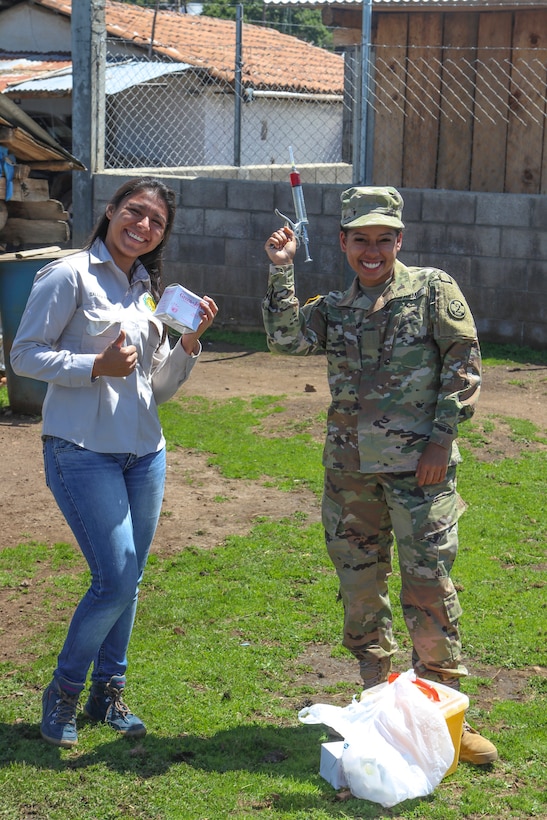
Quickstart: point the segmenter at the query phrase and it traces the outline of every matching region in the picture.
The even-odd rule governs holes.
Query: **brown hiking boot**
[[[466,722],[464,722],[459,755],[459,760],[476,765],[484,765],[494,762],[498,757],[498,753],[496,747],[488,740],[482,736]]]

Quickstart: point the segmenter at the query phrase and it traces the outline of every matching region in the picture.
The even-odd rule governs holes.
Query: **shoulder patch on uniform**
[[[317,301],[322,298],[322,295],[320,294],[313,297],[310,297],[305,303],[305,305],[308,305],[313,303]]]
[[[449,314],[453,319],[458,320],[463,320],[466,316],[466,306],[462,300],[454,298],[449,301],[447,309]]]

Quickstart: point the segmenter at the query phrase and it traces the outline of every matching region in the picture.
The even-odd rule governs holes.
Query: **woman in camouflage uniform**
[[[450,574],[458,550],[458,519],[465,506],[456,490],[456,464],[461,460],[456,441],[458,424],[472,416],[481,385],[480,352],[473,316],[456,282],[441,269],[405,267],[397,258],[402,242],[402,197],[395,188],[351,188],[342,194],[340,246],[356,276],[349,290],[316,297],[301,308],[295,294],[293,261],[296,248],[293,232],[287,227],[274,232],[264,246],[271,262],[268,289],[262,308],[270,351],[299,356],[326,351],[331,398],[323,460],[325,475],[322,515],[328,552],[338,575],[344,610],[343,643],[358,660],[365,689],[387,680],[396,648],[388,586],[395,537],[402,581],[401,606],[413,646],[413,666],[418,675],[456,687],[467,672],[461,661],[461,645],[458,622],[462,610]],[[496,748],[466,724],[459,758],[475,763],[488,763],[497,758]]]

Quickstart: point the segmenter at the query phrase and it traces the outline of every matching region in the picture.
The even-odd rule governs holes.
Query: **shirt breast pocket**
[[[357,371],[361,369],[361,353],[355,316],[349,312],[345,315],[333,316],[329,317],[329,322],[327,328],[326,350],[329,362],[329,368],[331,373],[347,374],[351,371]]]
[[[100,353],[115,341],[119,336],[121,329],[121,320],[114,312],[97,309],[93,310],[84,310],[84,314],[85,318],[82,345],[84,352]]]
[[[394,325],[388,334],[388,339],[392,339],[391,349],[386,351],[387,357],[401,368],[414,369],[420,365],[431,345],[431,337],[426,318],[415,305],[402,311],[396,318]]]

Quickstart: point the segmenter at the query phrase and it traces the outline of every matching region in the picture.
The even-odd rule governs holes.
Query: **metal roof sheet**
[[[192,67],[184,63],[149,62],[145,61],[131,60],[123,63],[107,64],[105,71],[105,92],[107,96],[115,94],[126,89],[146,82],[168,74],[182,72]],[[25,80],[8,86],[5,91],[11,94],[48,94],[58,96],[66,96],[72,93],[72,66],[70,62],[65,68]],[[0,74],[2,70],[2,61],[0,61]]]
[[[8,86],[17,83],[27,81],[32,78],[39,78],[45,75],[49,75],[53,71],[66,68],[72,64],[68,60],[50,59],[37,59],[21,57],[9,57],[11,58],[0,59],[0,92],[4,91]]]

